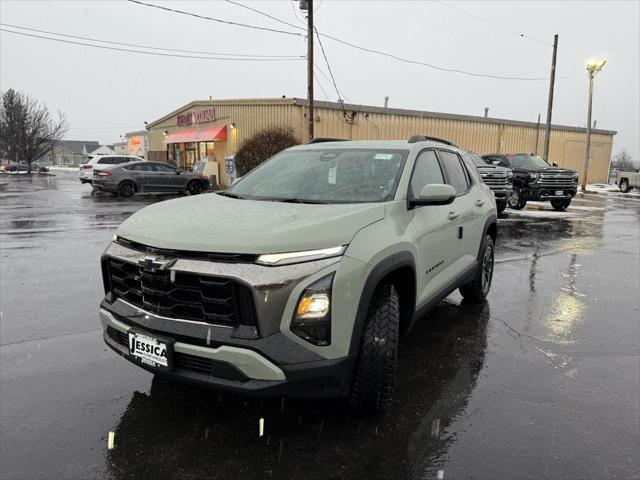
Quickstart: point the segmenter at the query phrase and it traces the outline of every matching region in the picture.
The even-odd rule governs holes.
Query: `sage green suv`
[[[382,410],[390,403],[399,340],[429,308],[458,288],[465,299],[481,302],[488,294],[492,278],[497,215],[494,197],[464,153],[448,142],[416,135],[407,141],[344,141],[314,142],[282,151],[223,192],[160,202],[141,210],[122,223],[102,258],[105,296],[99,308],[106,343],[120,355],[152,373],[250,395],[284,395],[308,397],[346,397],[356,408]]]

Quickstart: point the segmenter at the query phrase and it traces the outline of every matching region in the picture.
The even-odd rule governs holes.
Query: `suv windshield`
[[[306,203],[361,203],[390,201],[394,196],[408,152],[404,150],[360,149],[323,149],[321,150],[296,150],[281,152],[251,172],[223,193],[228,196],[260,200],[286,201]]]
[[[471,160],[474,164],[476,166],[487,166],[488,164],[484,159],[477,154],[473,152],[469,151],[464,154],[464,157]]]
[[[538,168],[546,168],[550,166],[545,160],[538,156],[535,155],[517,154],[511,157],[512,167]]]

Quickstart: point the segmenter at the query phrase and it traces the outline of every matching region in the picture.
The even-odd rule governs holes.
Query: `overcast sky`
[[[593,56],[607,58],[606,68],[596,77],[593,118],[599,128],[619,131],[614,140],[614,153],[624,148],[640,159],[640,1],[585,1],[481,2],[315,0],[317,30],[357,45],[448,68],[501,76],[549,77],[552,46],[507,31],[512,30],[551,44],[554,32],[559,34],[558,66],[553,117],[553,123],[585,126],[588,85],[584,62]],[[66,138],[113,143],[125,132],[143,128],[145,120],[150,122],[192,100],[209,98],[306,97],[306,66],[304,60],[272,62],[228,61],[165,57],[92,48],[0,32],[0,88],[16,88],[67,114],[71,129]],[[239,54],[302,56],[306,54],[306,39],[296,36],[231,26],[121,1],[46,1],[0,0],[1,23],[110,41],[174,49]],[[394,107],[482,116],[484,106],[488,106],[492,117],[536,121],[538,113],[546,114],[548,81],[513,81],[473,77],[410,64],[360,51],[328,39],[322,41],[339,88],[351,103],[382,105],[386,95]],[[149,2],[216,18],[294,32],[299,31],[225,1]],[[300,26],[303,20],[296,1],[238,1]],[[320,73],[319,80],[331,101],[338,98],[332,85]],[[320,49],[316,46],[316,64],[327,73]],[[327,99],[321,89],[316,86],[316,99]],[[493,25],[452,8],[460,9],[500,26]]]

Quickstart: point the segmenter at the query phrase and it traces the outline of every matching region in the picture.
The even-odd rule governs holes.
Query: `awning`
[[[208,141],[223,141],[227,139],[227,129],[225,124],[221,126],[217,126],[206,128],[201,128],[181,130],[175,131],[167,135],[163,143],[167,144],[180,143],[190,143]]]

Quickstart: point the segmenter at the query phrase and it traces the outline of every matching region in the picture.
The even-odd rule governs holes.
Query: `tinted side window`
[[[154,164],[155,170],[159,172],[171,173],[175,173],[176,169],[171,167],[167,165],[159,164]]]
[[[150,164],[141,163],[141,164],[136,165],[136,169],[137,171],[150,172],[155,171],[154,165]]]
[[[446,151],[439,151],[438,153],[443,162],[444,167],[446,172],[447,182],[450,185],[455,189],[458,194],[466,192],[470,185],[466,170],[457,154]]]
[[[424,187],[429,184],[441,184],[445,183],[442,171],[436,155],[434,151],[429,150],[421,153],[416,160],[414,169],[410,184],[410,198],[416,198]]]
[[[114,158],[112,157],[104,157],[99,160],[98,160],[97,164],[114,164]]]

